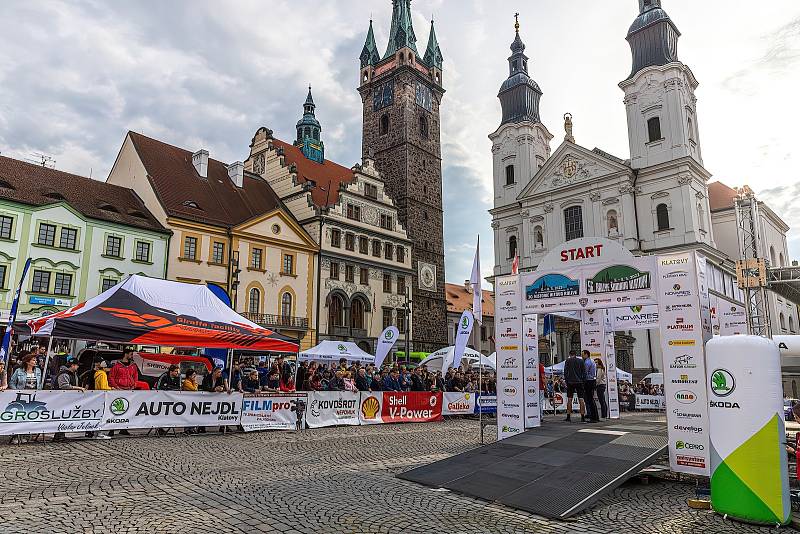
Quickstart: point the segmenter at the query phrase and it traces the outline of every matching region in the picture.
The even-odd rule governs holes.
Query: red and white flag
[[[519,274],[519,256],[517,252],[515,252],[515,255],[512,263],[511,274],[511,275],[515,275]]]

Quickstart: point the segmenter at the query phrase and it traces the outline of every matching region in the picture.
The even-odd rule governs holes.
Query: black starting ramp
[[[665,417],[654,414],[630,414],[621,419],[591,424],[563,422],[562,417],[548,419],[541,427],[529,430],[519,435],[399,474],[399,478],[438,488],[444,488],[463,494],[551,518],[562,519],[569,517],[588,507],[646,467],[653,464],[666,450],[667,443]]]

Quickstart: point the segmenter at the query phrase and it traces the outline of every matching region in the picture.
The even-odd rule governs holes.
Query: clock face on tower
[[[418,273],[419,288],[428,291],[436,291],[436,266],[428,263],[419,262],[419,275]]]
[[[394,80],[391,79],[381,85],[375,87],[373,94],[373,110],[376,111],[392,104],[394,95]]]

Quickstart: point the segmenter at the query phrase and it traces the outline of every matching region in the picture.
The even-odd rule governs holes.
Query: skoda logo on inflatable
[[[711,375],[711,383],[710,381],[711,388],[714,394],[719,397],[725,397],[731,394],[735,388],[735,380],[732,374],[728,370],[720,368],[713,371]]]

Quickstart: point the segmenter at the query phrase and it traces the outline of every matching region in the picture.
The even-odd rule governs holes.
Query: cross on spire
[[[520,24],[519,23],[519,13],[515,13],[514,15],[515,19],[515,25],[514,25],[516,33],[519,33]]]

